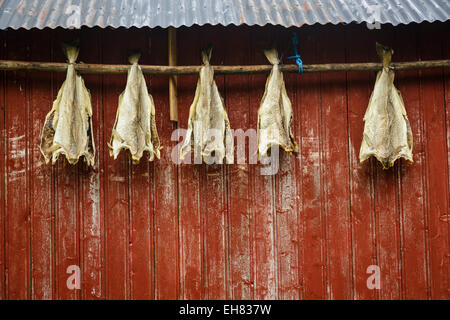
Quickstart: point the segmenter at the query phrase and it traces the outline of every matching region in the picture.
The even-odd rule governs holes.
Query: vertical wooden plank
[[[431,285],[431,299],[450,299],[449,231],[448,220],[443,218],[449,213],[448,157],[446,148],[447,138],[445,115],[444,93],[442,83],[443,76],[442,69],[421,70],[421,104],[424,120],[424,133],[426,172],[426,195],[429,244],[429,250]],[[442,54],[442,43],[439,37],[442,24],[422,24],[420,28],[420,56],[422,60],[431,59],[440,59]]]
[[[130,197],[130,227],[131,231],[130,240],[130,261],[131,283],[131,299],[154,299],[154,291],[153,270],[154,266],[153,251],[153,177],[154,173],[153,168],[154,164],[148,162],[148,154],[141,158],[140,164],[131,166],[131,175],[130,186],[131,190]]]
[[[79,180],[78,176],[79,164],[70,166],[64,156],[60,157],[54,168],[55,176],[55,255],[56,262],[55,271],[55,298],[62,300],[72,300],[80,298],[78,289],[69,289],[67,285],[67,279],[70,275],[66,273],[69,266],[75,266],[80,267],[79,244],[79,206],[80,202],[79,193]],[[72,41],[74,36],[64,30],[60,30],[55,33],[54,47],[55,61],[62,62],[66,62],[66,58],[61,49],[61,41]],[[66,73],[55,73],[54,90],[52,100],[56,98],[58,91],[66,77]]]
[[[298,81],[299,110],[301,115],[298,121],[300,141],[299,147],[300,151],[301,170],[299,174],[301,194],[300,198],[301,216],[301,226],[300,235],[302,244],[300,248],[300,257],[302,273],[302,298],[307,299],[326,299],[326,273],[324,223],[323,209],[324,203],[323,197],[322,160],[321,117],[320,74],[302,74]],[[307,32],[303,33],[299,39],[299,51],[305,63],[319,63],[317,47],[319,32],[315,32],[311,29],[307,29]]]
[[[66,163],[65,159],[60,159],[56,165],[55,172],[55,210],[56,214],[55,223],[55,251],[56,267],[55,271],[56,277],[56,294],[55,298],[61,300],[71,300],[79,298],[77,289],[69,289],[67,286],[67,279],[69,276],[66,272],[70,266],[80,267],[79,258],[79,222],[78,218],[79,216],[78,207],[79,203],[78,176],[78,165],[73,166]],[[56,81],[58,88],[63,83],[60,81]]]
[[[205,299],[228,299],[227,288],[226,262],[227,258],[226,247],[226,207],[224,191],[223,166],[217,164],[207,165],[203,164],[204,172],[202,190],[202,207],[204,219],[205,255]]]
[[[346,77],[344,73],[321,74],[321,94],[323,147],[322,151],[323,161],[325,165],[323,169],[324,179],[325,220],[326,230],[327,278],[327,298],[332,299],[348,299],[352,298],[351,240],[349,190],[348,135],[346,88]],[[328,29],[326,37],[318,41],[318,52],[324,63],[337,63],[345,60],[345,41],[342,25]]]
[[[87,168],[84,164],[79,167],[80,181],[80,193],[81,205],[80,209],[81,266],[81,283],[82,281],[81,296],[82,299],[105,299],[104,237],[104,192],[103,187],[104,179],[104,154],[108,155],[108,150],[104,151],[104,144],[102,90],[102,75],[82,75],[86,86],[90,92],[91,96],[94,141],[96,149],[95,160],[95,164],[93,168]],[[97,44],[103,43],[99,30],[85,30],[82,34],[79,60],[88,63],[101,63],[102,57],[102,46]]]
[[[30,242],[30,217],[28,191],[29,186],[28,171],[28,115],[29,107],[27,79],[27,72],[19,71],[7,74],[5,101],[6,169],[6,270],[7,299],[30,299]],[[25,31],[8,32],[7,37],[8,44],[7,59],[14,60],[28,60],[29,48]]]
[[[300,297],[299,275],[298,234],[298,221],[297,186],[296,182],[298,161],[298,154],[294,153],[290,156],[280,148],[279,153],[279,170],[275,177],[276,185],[276,223],[278,267],[278,277],[279,299],[285,299],[298,300]],[[293,121],[297,121],[297,101],[296,82],[299,75],[294,73],[285,73],[284,79],[287,92],[293,108]],[[276,31],[278,42],[289,44],[292,35],[284,29],[280,29]],[[279,54],[285,53],[289,54],[292,53],[292,45],[287,45],[278,48]],[[293,125],[293,131],[296,135],[296,127]]]
[[[423,134],[423,117],[420,106],[420,88],[419,71],[405,71],[396,73],[397,88],[402,95],[413,135],[413,164],[408,164],[404,161],[400,161],[400,205],[402,244],[402,262],[403,298],[408,299],[429,299],[428,273],[429,265],[427,259],[426,216],[425,199],[424,195],[425,191],[424,179],[425,171],[425,160]],[[399,61],[418,61],[417,26],[397,26],[395,34],[395,47],[394,60]]]
[[[178,121],[178,114],[177,91],[177,76],[169,76],[169,96],[170,118],[171,121]],[[175,27],[169,26],[168,29],[168,66],[177,66],[177,35]]]
[[[369,266],[377,264],[375,236],[374,213],[373,162],[369,160],[361,165],[359,161],[359,154],[364,128],[364,117],[373,86],[374,76],[368,72],[348,72],[347,77],[348,121],[349,135],[350,182],[352,242],[353,254],[353,299],[377,299],[377,290],[367,288],[367,279],[370,275],[366,273]],[[364,25],[348,28],[346,33],[347,63],[355,62],[368,61],[368,52],[374,50],[374,44],[367,35],[370,31]]]
[[[5,253],[6,245],[5,240],[6,210],[5,206],[6,202],[5,185],[5,158],[6,154],[5,127],[5,111],[6,73],[7,72],[3,71],[0,74],[0,300],[4,300],[7,298],[6,293],[6,282],[5,263],[6,265]],[[5,59],[6,54],[4,48],[6,48],[6,31],[0,31],[0,55],[1,59]]]
[[[155,201],[154,203],[155,257],[155,299],[177,299],[179,296],[179,276],[178,243],[179,239],[178,220],[178,202],[177,169],[176,165],[171,158],[171,150],[175,146],[175,142],[171,140],[172,131],[176,129],[176,123],[170,121],[168,97],[168,77],[153,77],[151,83],[152,92],[154,99],[157,104],[156,109],[157,128],[163,149],[161,151],[161,160],[155,160],[154,167]],[[152,64],[161,65],[167,65],[167,30],[159,30],[152,30],[152,35],[151,58]]]
[[[154,163],[148,161],[148,155],[146,152],[138,165],[131,165],[130,191],[130,261],[131,283],[131,299],[154,299],[153,271],[153,188],[154,184],[153,175],[153,171]],[[151,32],[141,29],[134,31],[134,38],[139,47],[142,52],[140,63],[145,64],[150,64],[150,50]],[[146,77],[148,91],[152,94],[152,89],[149,85],[149,81],[150,77]],[[159,101],[155,100],[155,109],[159,107]],[[154,161],[158,161],[155,157]]]
[[[374,177],[374,186],[376,229],[377,252],[378,256],[377,260],[381,275],[381,288],[379,294],[379,299],[398,299],[402,298],[401,278],[400,231],[399,197],[398,182],[399,169],[398,161],[390,170],[383,170],[381,164],[373,158],[375,168]],[[392,26],[384,26],[379,30],[375,30],[370,34],[373,48],[369,53],[369,59],[373,61],[380,61],[375,50],[375,40],[387,46],[394,46],[393,37],[393,30]],[[394,53],[394,60],[396,58]]]
[[[302,105],[302,101],[303,97],[300,96],[300,83],[302,77],[297,76],[295,82],[295,94],[296,98],[293,116],[294,116],[294,120],[292,124],[294,135],[299,149],[297,154],[295,154],[295,168],[296,172],[295,177],[296,191],[297,223],[297,254],[298,256],[297,261],[298,265],[297,272],[298,273],[297,286],[299,290],[299,299],[304,299],[303,292],[303,276],[305,264],[304,265],[305,260],[303,256],[304,246],[303,220],[302,213],[303,212],[302,203],[303,192],[302,187],[302,173],[303,169],[302,154],[302,112],[303,114]],[[309,32],[300,29],[294,29],[294,30],[299,38],[304,39]],[[301,58],[304,59],[303,54],[305,47],[309,45],[302,42],[302,43],[298,45],[299,55],[301,49]]]
[[[46,115],[52,107],[52,75],[48,72],[30,72],[30,141],[30,168],[31,238],[31,299],[53,299],[52,285],[54,273],[52,261],[54,257],[52,199],[53,201],[52,184],[52,171],[51,166],[46,164],[39,148],[42,129]],[[45,61],[51,57],[51,39],[48,31],[40,31],[32,30],[30,36],[31,61]]]
[[[251,192],[253,224],[253,242],[254,249],[253,253],[254,277],[254,299],[278,299],[278,294],[277,271],[275,223],[274,181],[273,176],[260,174],[263,166],[259,164],[250,166],[250,171],[252,188]],[[267,64],[267,61],[263,53],[263,49],[270,45],[269,41],[273,40],[273,35],[267,26],[263,28],[253,29],[250,36],[250,43],[251,49],[250,60],[252,64]],[[258,117],[257,113],[264,91],[267,75],[259,75],[255,74],[250,76],[249,97],[250,95],[250,127],[256,130]]]
[[[109,156],[107,144],[110,139],[118,105],[118,97],[126,86],[126,75],[104,75],[103,80],[103,110],[104,122],[103,155],[104,167],[105,235],[105,261],[106,299],[125,299],[130,297],[129,259],[129,155],[122,151],[116,160]],[[127,40],[131,34],[132,30],[104,30],[102,47],[103,63],[127,63],[125,48],[129,48]]]
[[[178,171],[179,205],[180,261],[180,298],[185,299],[203,299],[204,277],[202,272],[204,264],[203,257],[203,229],[200,203],[201,183],[201,165],[193,165],[192,152],[190,156],[191,164],[180,164]],[[199,63],[199,27],[192,28],[185,28],[177,30],[179,34],[178,41],[179,52],[184,52],[179,57],[179,65],[194,65]],[[194,98],[195,90],[197,83],[198,75],[178,77],[178,114],[179,118],[178,127],[183,129],[187,129],[188,118],[189,114],[189,108]]]
[[[235,154],[241,152],[245,154],[243,159],[235,158],[235,163],[227,166],[228,170],[228,221],[229,229],[228,233],[229,241],[230,276],[231,299],[253,299],[253,281],[252,232],[251,188],[250,166],[249,161],[249,138],[244,141],[245,145],[238,144],[239,139],[235,139]],[[252,127],[249,121],[252,113],[258,111],[249,107],[249,75],[232,75],[225,77],[225,101],[231,126],[234,131],[241,130],[243,134]],[[250,43],[250,33],[248,28],[243,26],[229,26],[223,35],[226,46],[224,54],[224,65],[249,65]]]
[[[227,266],[228,262],[227,223],[227,210],[226,187],[225,173],[226,165],[222,164],[202,164],[203,168],[202,187],[202,210],[204,217],[205,247],[205,299],[227,299],[229,296],[228,287]],[[210,42],[214,44],[211,62],[212,65],[218,65],[223,64],[225,46],[223,39],[219,40],[218,34],[222,33],[223,29],[216,27],[202,33],[201,48],[206,48]],[[215,75],[214,78],[223,99],[227,99],[224,93],[224,75]]]

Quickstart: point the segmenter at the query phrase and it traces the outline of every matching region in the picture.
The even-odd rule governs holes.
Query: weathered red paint
[[[445,99],[443,82],[443,74],[442,69],[436,70],[422,70],[420,80],[421,105],[423,114],[425,154],[426,161],[425,180],[427,187],[426,198],[427,222],[426,226],[428,235],[431,284],[431,298],[448,298],[450,294],[450,272],[449,235],[448,220],[442,219],[443,216],[448,215],[449,191],[448,181],[449,177],[448,168],[448,147],[446,139],[449,129],[446,125]],[[445,32],[440,25],[420,25],[419,38],[421,43],[419,50],[422,60],[435,55],[439,58],[442,53],[442,42],[439,33]]]
[[[130,186],[129,175],[129,160],[126,154],[121,153],[116,160],[110,157],[107,144],[110,139],[111,132],[115,119],[118,101],[118,97],[125,87],[126,77],[104,75],[103,80],[103,134],[104,134],[102,159],[100,165],[104,165],[104,169],[105,237],[105,291],[106,296],[115,299],[123,299],[130,298],[130,264],[129,257],[130,231],[129,190]],[[129,40],[124,30],[108,30],[101,35],[104,43],[102,50],[102,59],[105,63],[115,61],[126,61],[126,51],[117,49],[117,38],[122,38],[123,43],[129,45]]]
[[[0,205],[0,299],[6,299],[6,277],[5,268],[6,258],[5,253],[6,245],[5,238],[6,215],[5,198],[5,156],[6,152],[5,147],[5,109],[5,91],[6,87],[5,74],[0,75],[0,85],[1,89],[0,94],[0,142],[1,140],[0,149],[0,168],[2,168],[0,171],[0,194],[1,198]],[[5,58],[4,45],[6,41],[5,33],[0,33],[0,57]]]
[[[204,250],[204,236],[203,217],[201,207],[200,192],[202,183],[200,179],[201,177],[201,166],[193,163],[192,157],[190,157],[191,164],[183,164],[178,167],[178,184],[179,192],[178,197],[180,248],[180,298],[185,299],[203,299],[204,295],[204,258],[203,254]],[[183,65],[187,64],[196,58],[197,63],[200,63],[200,53],[198,49],[200,45],[197,27],[184,30],[186,37],[178,37],[177,41],[178,47],[178,52],[184,52],[178,56],[178,64]],[[179,108],[178,112],[179,118],[179,124],[188,123],[189,107],[193,99],[193,88],[195,88],[197,83],[197,76],[187,76],[185,77],[178,77],[178,102],[180,106],[187,106],[184,108]]]
[[[214,164],[210,165],[202,164],[202,176],[201,197],[205,228],[204,227],[205,243],[204,251],[205,255],[205,299],[225,299],[230,298],[229,292],[228,271],[229,260],[228,255],[228,246],[229,240],[227,236],[228,223],[227,200],[225,174],[226,166]],[[212,30],[207,30],[200,39],[200,46],[203,48],[214,42],[214,48],[211,60],[211,64],[222,64],[225,56],[226,44],[222,41],[216,43],[217,33]],[[225,86],[224,75],[215,75],[215,81],[220,92],[224,92]]]
[[[320,151],[322,155],[321,159],[323,165],[322,172],[324,176],[323,184],[324,202],[325,248],[327,276],[327,299],[352,299],[352,289],[351,260],[352,256],[351,243],[349,184],[348,126],[347,95],[342,93],[346,91],[346,75],[342,73],[331,73],[321,76],[321,112],[322,134],[323,143]],[[328,41],[318,41],[318,54],[323,64],[327,61],[334,63],[345,60],[345,47],[338,44],[345,43],[345,32],[341,27],[330,31]]]
[[[251,201],[253,221],[253,242],[254,252],[253,256],[254,282],[254,299],[276,299],[278,293],[276,248],[274,182],[274,177],[267,175],[261,175],[262,164],[250,166],[251,183],[252,193]],[[267,77],[263,75],[250,75],[249,106],[250,127],[256,130],[256,124],[258,119],[257,113],[264,90],[265,83]],[[273,30],[267,30],[268,33],[256,32],[252,32],[250,36],[251,64],[268,63],[261,50],[267,45],[267,38],[273,38]]]
[[[161,152],[161,160],[154,162],[154,179],[153,183],[155,188],[154,218],[155,246],[155,299],[176,299],[180,295],[178,282],[179,276],[179,231],[178,202],[177,167],[171,160],[171,151],[177,142],[171,141],[172,131],[177,128],[175,123],[170,121],[169,114],[168,91],[168,77],[153,77],[149,86],[156,104],[157,129],[163,148]],[[163,65],[168,65],[167,42],[167,32],[159,29],[148,34],[152,42],[150,56],[152,63]]]
[[[244,164],[239,163],[236,155],[235,164],[227,166],[227,170],[228,218],[229,260],[230,277],[229,282],[231,293],[230,299],[253,299],[252,266],[252,231],[251,224],[253,220],[251,201],[251,185],[250,166],[246,160]],[[225,102],[230,122],[241,124],[240,128],[245,131],[251,127],[250,121],[249,94],[249,75],[240,75],[237,79],[233,76],[225,76]],[[239,28],[234,26],[225,30],[225,35],[229,41],[224,52],[224,65],[235,65],[239,63],[250,64],[249,50],[250,32],[249,28]],[[245,52],[244,61],[241,61],[243,55],[237,55],[236,52]],[[237,32],[241,33],[240,38],[232,36]],[[240,152],[245,152],[246,159],[249,158],[247,149]],[[232,85],[236,83],[240,86]]]
[[[29,137],[28,133],[29,123],[28,115],[29,109],[29,100],[28,80],[26,72],[22,71],[7,75],[5,87],[5,106],[15,106],[13,107],[5,107],[5,151],[7,156],[5,160],[5,179],[6,189],[4,194],[5,208],[5,260],[6,297],[12,299],[29,299],[31,294],[30,281],[30,252],[29,247],[30,239],[29,180],[28,141]],[[6,55],[8,59],[29,59],[28,45],[25,33],[22,31],[14,36],[8,33],[7,40],[17,50],[6,49]]]
[[[149,163],[147,154],[138,166],[133,165],[129,166],[130,183],[129,187],[130,207],[129,227],[130,231],[130,280],[131,290],[130,294],[132,299],[154,299],[154,294],[153,287],[154,275],[153,271],[154,267],[152,262],[153,258],[153,214],[149,214],[149,208],[153,208],[153,183],[148,183],[153,180],[153,163]],[[150,48],[150,39],[140,30],[136,35],[136,41],[141,44],[142,52],[141,59],[145,60],[149,58]],[[145,77],[148,82],[150,77]]]
[[[444,78],[445,86],[444,88],[445,92],[445,101],[446,117],[447,139],[448,171],[450,168],[450,154],[449,150],[450,144],[450,130],[447,129],[450,128],[450,68],[445,68],[445,80]],[[450,247],[450,214],[449,209],[446,214],[440,216],[440,220],[447,223],[448,234],[449,242],[449,249]],[[450,39],[446,38],[443,43],[444,47],[443,49],[444,56],[450,56]],[[447,265],[450,265],[450,255],[447,253]],[[450,197],[447,197],[448,205],[447,209],[450,207]],[[448,187],[450,191],[450,173],[448,176],[449,185]]]
[[[414,79],[419,79],[419,71],[410,71],[396,75],[398,87],[403,98],[413,133],[414,145],[414,158],[416,170],[410,170],[403,162],[400,166],[400,218],[402,249],[402,275],[403,299],[426,299],[430,297],[428,287],[429,275],[429,267],[427,261],[427,255],[426,214],[424,172],[425,158],[423,132],[423,116],[420,110],[420,88]],[[415,61],[419,59],[418,50],[410,50],[417,47],[417,37],[403,26],[395,31],[395,43],[399,45],[394,55],[403,61]]]
[[[104,222],[105,214],[103,198],[104,198],[103,154],[108,152],[103,143],[96,143],[96,149],[97,151],[95,159],[96,163],[94,170],[90,170],[81,164],[80,187],[81,192],[80,241],[80,252],[83,285],[81,295],[82,299],[101,299],[105,298],[105,291],[104,276],[105,278],[104,237],[105,227]],[[102,75],[87,75],[83,77],[86,85],[89,89],[91,94],[91,100],[93,111],[93,125],[97,130],[94,131],[95,141],[104,141],[104,136],[107,140],[108,135],[105,135],[103,129],[104,127],[102,109]],[[97,61],[101,59],[101,48],[96,46],[100,38],[100,33],[98,30],[86,36],[86,45],[95,49],[88,52],[80,52],[80,61]]]
[[[297,179],[300,183],[299,194],[301,204],[300,208],[301,212],[300,233],[301,248],[299,257],[302,267],[302,299],[326,299],[326,270],[324,220],[323,212],[324,208],[322,148],[321,99],[320,74],[305,74],[300,77],[298,84],[299,118],[293,122],[299,126],[298,134],[299,144],[299,159],[301,170]],[[300,50],[303,54],[303,60],[313,63],[319,63],[316,35],[310,29],[302,38]]]
[[[0,299],[326,299],[450,299],[449,167],[450,163],[449,69],[397,72],[396,84],[403,96],[414,136],[414,165],[400,161],[391,169],[384,172],[374,159],[360,166],[358,157],[364,124],[362,120],[375,79],[375,73],[285,74],[286,87],[294,109],[293,129],[300,151],[292,157],[282,154],[277,176],[261,176],[262,165],[239,164],[214,166],[171,163],[171,152],[178,142],[171,139],[174,128],[185,128],[197,80],[197,76],[180,76],[178,80],[179,124],[170,122],[168,111],[168,78],[164,76],[146,76],[148,87],[155,101],[158,130],[163,146],[161,159],[149,164],[146,157],[136,166],[123,154],[115,161],[109,155],[108,143],[115,117],[119,94],[124,90],[125,75],[83,75],[92,97],[94,134],[97,151],[95,168],[88,170],[84,164],[70,166],[61,161],[54,167],[45,165],[38,148],[42,124],[65,74],[1,72],[0,82]],[[337,26],[308,26],[297,29],[300,41],[299,50],[305,63],[378,61],[373,45],[376,40],[395,47],[394,61],[447,58],[450,51],[448,39],[444,35],[449,23],[421,24],[369,30],[363,25]],[[167,64],[167,32],[162,29],[103,30],[96,28],[81,31],[59,30],[8,31],[0,33],[0,56],[8,59],[65,61],[59,46],[60,41],[81,37],[80,61],[94,63],[126,63],[127,49],[141,48],[141,64]],[[212,64],[267,64],[262,50],[276,40],[283,58],[291,54],[290,31],[279,27],[196,27],[178,29],[178,61],[180,65],[200,64],[200,48],[211,42],[214,46]],[[267,75],[228,75],[215,77],[234,129],[256,129],[257,113]],[[73,264],[81,267],[81,291],[67,290],[67,266]],[[381,267],[381,291],[367,289],[367,268],[370,264]]]
[[[41,106],[49,106],[52,102],[53,93],[52,90],[52,73],[37,73],[29,73],[30,81],[29,80],[30,90],[30,140],[31,144],[29,148],[31,161],[30,168],[30,200],[34,205],[30,207],[31,213],[31,290],[31,299],[50,299],[53,297],[52,286],[54,271],[53,267],[54,249],[54,239],[53,226],[52,222],[54,210],[52,210],[53,196],[52,188],[53,184],[52,172],[52,168],[46,165],[39,149],[41,131],[47,111]],[[29,44],[31,57],[36,60],[42,61],[52,56],[51,49],[51,40],[49,37],[43,38],[35,36]]]
[[[80,182],[81,175],[80,173],[81,163],[75,166],[70,166],[63,158],[54,166],[55,180],[55,193],[54,197],[55,219],[55,241],[58,245],[55,246],[55,299],[76,299],[80,298],[78,290],[67,290],[67,268],[72,265],[80,266],[80,203]],[[53,47],[57,50],[54,54],[54,60],[61,62],[67,61],[63,53],[59,46],[60,42],[69,40],[67,33],[63,30],[58,30],[53,37]],[[53,94],[56,96],[62,82],[65,80],[65,73],[57,73],[54,78]]]

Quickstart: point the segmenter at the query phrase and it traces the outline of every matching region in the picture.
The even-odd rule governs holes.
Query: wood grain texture
[[[154,183],[155,191],[154,202],[155,262],[155,299],[179,299],[179,236],[178,227],[179,223],[178,210],[177,166],[171,161],[171,149],[176,145],[175,141],[171,141],[171,135],[176,126],[176,122],[171,122],[169,117],[168,78],[154,77],[151,82],[152,92],[156,107],[157,130],[163,147],[160,160],[155,160],[154,167]],[[154,30],[150,33],[151,39],[151,60],[161,64],[167,64],[167,30]]]
[[[169,100],[170,116],[170,120],[174,121],[178,121],[178,113],[177,90],[177,76],[169,76]],[[168,27],[168,62],[169,66],[177,66],[177,44],[176,29],[173,27]]]
[[[278,299],[284,299],[297,300],[300,298],[299,273],[299,246],[298,235],[299,237],[298,214],[299,214],[297,197],[298,193],[296,180],[298,168],[298,160],[296,153],[290,156],[281,149],[279,152],[279,168],[275,178],[276,208],[276,232],[278,276]],[[298,74],[283,74],[284,79],[287,92],[293,108],[293,121],[298,121],[297,114],[298,105],[296,85]],[[279,54],[288,54],[293,51],[289,42],[290,36],[281,29],[276,34],[276,38],[285,45],[278,49]],[[298,138],[295,126],[292,129],[294,133],[294,139]]]
[[[82,299],[103,299],[106,297],[105,292],[105,264],[104,255],[105,243],[104,239],[105,229],[104,219],[105,219],[104,201],[105,197],[104,192],[104,157],[109,153],[103,142],[106,135],[107,139],[108,133],[105,134],[103,118],[103,96],[102,87],[103,81],[101,75],[82,75],[86,86],[90,92],[93,115],[92,119],[94,130],[94,142],[96,147],[95,164],[93,168],[89,168],[82,166],[80,170],[80,197],[81,201],[80,218],[81,245],[80,243],[81,257],[80,265],[81,271],[81,280],[83,284],[81,294]],[[102,60],[102,47],[95,45],[101,41],[101,35],[98,31],[85,34],[81,39],[81,44],[82,48],[96,48],[91,50],[81,50],[79,60],[89,62],[87,61]]]
[[[377,160],[374,166],[374,190],[375,212],[376,245],[377,251],[377,265],[379,266],[381,275],[381,288],[379,292],[379,299],[402,299],[401,274],[401,258],[399,197],[398,179],[399,177],[399,161],[389,170],[383,170]],[[370,39],[373,44],[375,40],[388,46],[394,46],[394,36],[392,27],[387,26],[370,34]],[[379,59],[374,49],[369,52],[369,59]]]
[[[130,164],[129,155],[125,152],[121,152],[116,161],[110,156],[107,144],[110,139],[118,105],[118,97],[125,87],[127,78],[119,75],[109,76],[103,76],[103,88],[104,132],[103,147],[104,183],[105,205],[104,209],[105,219],[105,261],[106,297],[110,299],[123,299],[130,298],[130,273],[129,269],[130,237],[129,223],[130,215],[129,204],[130,172],[129,168]],[[127,56],[125,50],[117,50],[118,43],[116,39],[120,39],[120,44],[127,46],[130,39],[128,30],[121,30],[118,35],[115,31],[103,32],[103,42],[102,47],[103,61],[107,63],[113,60],[119,60],[126,61]]]
[[[446,123],[447,141],[448,169],[447,174],[448,172],[449,189],[450,191],[450,128],[450,68],[444,68],[444,83],[445,99]],[[447,254],[447,261],[450,261],[450,198],[448,198],[447,214],[441,217],[441,221],[445,222],[446,220],[448,230],[449,242],[449,254]],[[447,37],[443,37],[443,52],[444,56],[450,56],[450,39]]]
[[[299,146],[299,153],[289,157],[282,152],[278,175],[263,175],[264,164],[249,164],[248,136],[243,150],[236,148],[235,154],[245,154],[246,162],[231,165],[175,164],[171,159],[177,142],[173,130],[187,127],[188,115],[198,77],[194,74],[178,77],[179,124],[170,121],[168,77],[146,75],[147,86],[155,101],[157,129],[162,142],[161,159],[148,163],[146,155],[138,165],[132,165],[125,151],[114,161],[109,155],[109,142],[118,104],[118,98],[126,83],[126,73],[113,75],[83,74],[92,97],[94,136],[97,151],[95,168],[88,169],[81,163],[72,167],[61,160],[54,166],[45,165],[38,148],[43,121],[65,77],[64,72],[4,71],[0,72],[0,299],[357,299],[449,299],[450,268],[449,195],[450,140],[449,69],[397,71],[395,83],[403,97],[414,137],[413,164],[398,161],[393,168],[384,171],[374,159],[360,165],[359,153],[364,125],[363,118],[375,81],[375,72],[284,74],[286,86],[294,111],[293,130]],[[308,26],[286,30],[280,27],[209,26],[178,29],[178,64],[194,67],[200,63],[200,49],[213,43],[212,64],[219,69],[228,65],[268,65],[262,51],[276,40],[278,51],[291,69],[297,67],[285,57],[292,55],[291,30],[298,32],[300,54],[306,65],[367,61],[376,64],[375,41],[395,47],[394,62],[449,59],[450,45],[445,35],[449,22],[366,30],[365,25],[335,26]],[[80,30],[0,31],[0,59],[54,61],[65,64],[59,43],[80,36],[81,46],[79,61],[85,63],[126,64],[127,49],[137,48],[142,50],[141,65],[167,65],[167,29],[87,29]],[[256,129],[257,113],[268,74],[222,74],[218,71],[215,78],[229,115],[232,129]],[[66,286],[68,265],[79,265],[81,270],[81,290],[69,290]],[[379,265],[381,273],[381,290],[367,288],[369,265]]]
[[[327,299],[352,299],[351,237],[350,214],[348,147],[347,96],[339,93],[346,92],[346,74],[330,73],[321,75],[321,114],[323,142],[322,147],[322,160],[324,165],[322,173],[324,177],[324,201],[327,271]],[[332,62],[345,61],[345,34],[343,28],[336,28],[318,42],[318,54],[322,61]]]
[[[304,74],[298,81],[298,89],[300,116],[298,120],[300,142],[299,146],[300,150],[299,154],[301,165],[301,170],[298,178],[301,183],[301,193],[300,197],[301,207],[301,251],[300,258],[302,266],[302,299],[326,299],[326,271],[325,248],[324,217],[323,213],[324,207],[323,181],[322,145],[321,97],[320,84],[320,74],[308,75]],[[319,62],[316,38],[318,34],[310,29],[302,37],[305,46],[301,46],[303,59],[315,63]]]
[[[139,164],[130,166],[130,262],[130,267],[131,299],[154,299],[154,252],[153,241],[154,231],[153,227],[154,211],[154,162],[148,162],[148,153],[145,153]],[[143,63],[150,60],[151,48],[151,37],[144,30],[140,30],[134,34],[135,41],[141,45],[142,54],[139,63]],[[146,82],[151,84],[150,77],[146,77]],[[152,94],[152,88],[148,86],[148,91]]]
[[[180,260],[180,290],[182,299],[203,299],[204,295],[204,284],[205,278],[204,271],[204,229],[200,195],[201,195],[201,165],[194,163],[192,153],[185,158],[190,160],[185,164],[181,164],[178,168],[179,208]],[[189,109],[193,101],[196,87],[198,79],[197,75],[181,77],[178,82],[178,93],[179,97],[178,101],[179,111],[178,128],[182,130],[187,130],[189,114]],[[179,63],[182,64],[194,63],[200,60],[198,27],[182,31],[184,36],[178,39],[178,50],[182,53],[179,57]],[[181,146],[182,140],[181,135],[179,137],[179,147]],[[175,151],[177,156],[179,155],[179,148]]]
[[[6,72],[2,72],[0,75],[0,169],[0,235],[0,300],[3,300],[7,298],[6,291],[6,244],[5,238],[6,232],[6,189],[5,176],[6,172],[5,161],[6,154],[5,131],[5,102],[6,80]],[[0,34],[0,57],[4,58],[6,54],[4,49],[6,42],[6,34],[2,31]]]
[[[80,186],[80,169],[83,164],[79,163],[73,166],[69,165],[64,156],[60,156],[54,167],[55,181],[55,201],[54,199],[55,210],[55,298],[63,300],[74,300],[80,298],[79,290],[72,290],[67,287],[67,278],[71,275],[66,272],[70,266],[76,266],[80,267],[80,243],[79,239],[80,231],[80,194],[79,190]],[[54,59],[59,62],[63,62],[67,59],[62,52],[60,42],[69,40],[71,36],[67,30],[58,30],[53,36]],[[57,73],[54,78],[53,95],[52,100],[56,99],[58,92],[66,78],[66,75]],[[49,108],[46,112],[50,112]]]
[[[237,142],[239,138],[235,138],[235,145],[236,155],[234,164],[227,165],[228,226],[230,273],[231,299],[253,299],[253,262],[252,229],[253,216],[251,198],[251,180],[249,158],[249,139]],[[254,126],[250,121],[250,106],[248,93],[250,84],[248,75],[225,77],[225,102],[231,127],[244,135]],[[226,37],[230,40],[224,52],[224,64],[248,63],[250,50],[250,34],[249,29],[241,30],[238,37],[233,36],[238,29],[234,27],[226,30]],[[234,54],[237,51],[245,53],[243,62],[242,56]]]
[[[405,299],[425,299],[430,298],[429,275],[429,264],[427,256],[427,245],[426,222],[425,183],[424,179],[425,167],[425,147],[423,133],[423,114],[420,107],[420,88],[415,80],[419,78],[419,71],[410,71],[396,74],[397,88],[401,92],[413,134],[414,148],[414,162],[411,166],[403,161],[400,164],[400,200],[402,255],[402,286]],[[418,27],[414,28],[413,32],[404,26],[395,30],[395,42],[398,47],[395,53],[396,60],[416,60],[419,54],[417,37]]]
[[[227,165],[223,164],[217,164],[207,165],[202,163],[202,196],[201,200],[202,211],[204,218],[205,252],[205,299],[225,299],[230,298],[229,274],[229,256],[228,245],[229,241],[227,233],[228,225],[228,200],[226,192],[227,184],[226,177]],[[222,41],[215,44],[212,54],[211,64],[223,64],[225,57],[225,50],[226,46]],[[203,49],[208,47],[214,40],[216,33],[209,30],[204,32],[200,42],[200,47]],[[214,79],[222,98],[226,101],[226,95],[224,94],[225,80],[224,76],[215,74]]]
[[[254,267],[254,299],[278,299],[278,286],[277,267],[275,211],[275,181],[274,176],[262,174],[266,166],[261,164],[257,164],[250,167],[252,191],[253,237],[253,241],[254,251],[253,255]],[[262,49],[270,45],[270,41],[274,40],[274,30],[268,31],[265,35],[257,32],[251,32],[251,60],[255,63],[266,63],[267,60],[264,55]],[[264,88],[267,78],[265,75],[251,75],[250,80],[250,107],[253,111],[258,109],[264,93]],[[252,128],[256,131],[258,118],[256,111],[249,114]],[[248,151],[254,153],[257,151]]]

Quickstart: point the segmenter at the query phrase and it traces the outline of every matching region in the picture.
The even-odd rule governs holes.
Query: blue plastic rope
[[[303,63],[298,52],[297,45],[298,47],[298,38],[296,32],[293,32],[292,42],[293,44],[294,56],[286,57],[289,59],[295,59],[295,63],[296,63],[299,69],[299,74],[303,73]]]

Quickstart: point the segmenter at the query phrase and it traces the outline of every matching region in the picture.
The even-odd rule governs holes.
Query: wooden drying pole
[[[170,120],[173,121],[178,122],[178,116],[177,93],[177,75],[170,75],[169,80],[169,98],[170,116]],[[177,62],[177,51],[176,30],[174,27],[168,27],[168,62],[169,66],[176,66]]]
[[[303,65],[303,73],[328,72],[346,72],[369,71],[379,71],[382,67],[382,63],[337,63],[333,64],[321,64]],[[0,60],[0,70],[20,70],[37,71],[66,72],[68,63],[43,62],[34,62],[7,60]],[[199,73],[201,66],[168,66],[146,65],[140,65],[143,73],[157,75],[190,75]],[[94,74],[124,74],[128,72],[129,65],[92,64],[76,63],[75,68],[79,73]],[[241,74],[268,73],[272,70],[272,65],[247,65],[245,66],[213,66],[215,74]],[[433,68],[450,67],[450,59],[438,60],[406,62],[391,63],[390,67],[396,71]],[[281,72],[298,72],[298,68],[296,64],[280,65]]]

